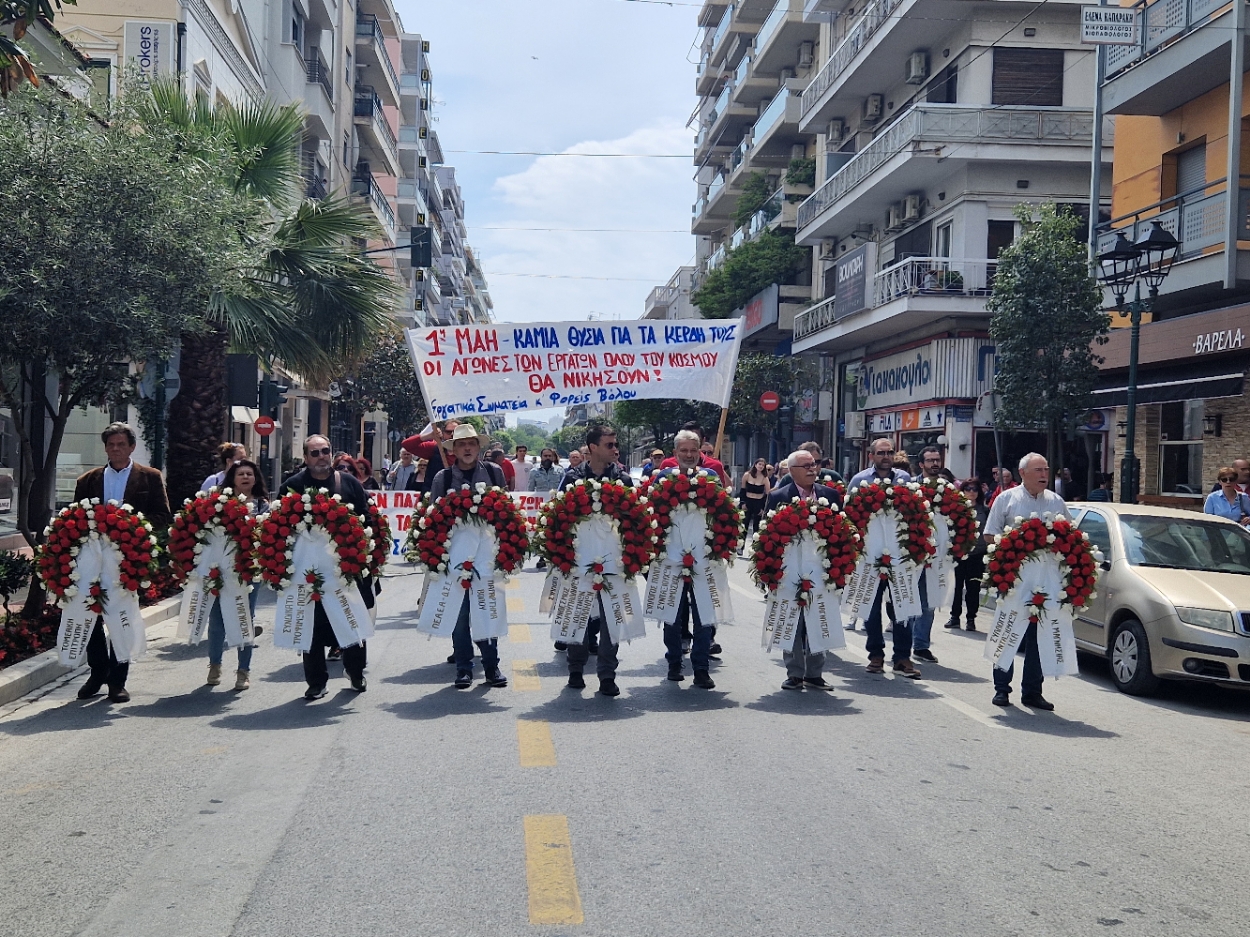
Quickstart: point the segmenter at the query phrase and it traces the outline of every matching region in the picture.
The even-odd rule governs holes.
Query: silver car
[[[1206,514],[1153,506],[1090,502],[1068,506],[1079,527],[1105,555],[1095,599],[1074,621],[1077,648],[1108,658],[1116,687],[1127,694],[1148,695],[1159,687],[1161,679],[1186,679],[1250,688],[1250,533],[1234,522]]]

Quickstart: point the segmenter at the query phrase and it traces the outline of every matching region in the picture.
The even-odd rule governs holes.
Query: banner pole
[[[728,408],[722,408],[719,423],[716,442],[714,452],[715,457],[719,460],[721,459],[721,449],[724,438],[724,434],[728,412]]]

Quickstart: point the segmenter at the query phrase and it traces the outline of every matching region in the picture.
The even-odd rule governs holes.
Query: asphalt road
[[[731,574],[738,625],[720,631],[725,651],[713,692],[666,681],[658,631],[622,649],[619,699],[564,689],[565,659],[553,651],[537,607],[541,574],[529,569],[508,592],[511,620],[528,623],[500,646],[512,687],[455,691],[448,642],[428,639],[409,627],[421,580],[410,574],[387,581],[364,696],[351,693],[336,664],[327,698],[305,704],[300,662],[261,639],[248,692],[205,687],[206,650],[175,643],[172,622],[156,631],[149,655],[131,669],[129,705],[74,699],[81,678],[0,711],[0,935],[168,937],[370,935],[778,935],[1241,935],[1250,916],[1250,824],[1246,820],[1250,695],[1179,686],[1150,701],[1119,695],[1099,661],[1083,661],[1081,677],[1046,682],[1056,713],[996,709],[979,635],[935,630],[940,666],[926,665],[921,682],[864,674],[863,635],[830,660],[834,694],[782,692],[783,668],[758,647],[763,607],[740,564]]]

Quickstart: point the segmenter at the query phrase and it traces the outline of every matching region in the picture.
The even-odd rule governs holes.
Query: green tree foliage
[[[736,203],[734,217],[734,227],[740,227],[746,224],[756,212],[762,208],[772,194],[766,175],[759,172],[753,172],[748,175],[744,181],[742,191]]]
[[[409,436],[417,433],[429,421],[421,390],[405,340],[398,331],[389,331],[378,338],[357,369],[354,380],[356,399],[364,411],[386,410],[390,428]]]
[[[774,283],[790,283],[797,271],[810,260],[810,251],[795,244],[792,235],[769,230],[765,230],[755,239],[727,252],[724,262],[708,274],[700,288],[690,296],[704,318],[721,319],[731,316],[734,311],[743,306],[756,294]]]
[[[561,457],[566,457],[573,449],[578,449],[585,443],[586,426],[565,426],[553,433],[549,436],[547,445],[556,448]]]
[[[40,19],[50,22],[63,5],[76,5],[77,0],[0,0],[0,96],[6,96],[26,79],[36,86],[39,82],[34,66],[25,50],[20,44],[30,24]]]
[[[1102,293],[1088,271],[1086,249],[1079,231],[1081,221],[1067,210],[1059,212],[1053,203],[1045,203],[1036,210],[1025,204],[1015,209],[1024,229],[1020,237],[999,255],[992,296],[986,306],[993,316],[990,327],[997,346],[995,387],[1002,400],[996,417],[1001,427],[1039,427],[1048,433],[1048,459],[1053,471],[1058,471],[1060,434],[1088,411],[1101,360],[1092,347],[1105,342],[1110,318],[1102,311]]]
[[[815,186],[815,179],[816,161],[814,157],[791,159],[785,178],[786,183],[793,185]]]

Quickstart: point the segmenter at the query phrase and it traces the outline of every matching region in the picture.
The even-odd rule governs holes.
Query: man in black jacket
[[[301,494],[325,488],[331,495],[338,494],[367,527],[369,498],[361,483],[349,473],[332,470],[332,447],[325,436],[313,435],[306,439],[304,445],[305,466],[284,480],[280,487],[280,493],[292,492]],[[303,654],[304,672],[308,687],[304,698],[314,700],[325,696],[328,677],[325,648],[338,646],[338,640],[320,602],[314,602],[314,624],[311,649]],[[342,649],[342,662],[354,690],[365,693],[366,644],[362,643]],[[375,600],[372,577],[365,575],[356,581],[366,608],[373,608]]]

